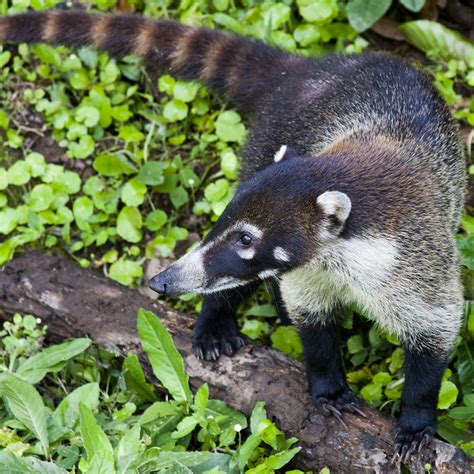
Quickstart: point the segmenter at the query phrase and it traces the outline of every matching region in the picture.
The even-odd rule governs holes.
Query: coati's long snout
[[[156,292],[163,295],[173,297],[189,293],[202,293],[206,291],[206,284],[207,280],[203,262],[203,248],[201,245],[155,276],[149,282],[149,287]]]

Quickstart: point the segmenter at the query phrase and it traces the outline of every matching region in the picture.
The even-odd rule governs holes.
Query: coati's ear
[[[337,191],[327,191],[317,197],[317,202],[322,209],[327,218],[330,220],[330,227],[326,230],[332,230],[332,234],[339,234],[343,226],[351,211],[351,200],[345,193]]]
[[[294,150],[290,148],[286,145],[282,145],[276,153],[275,152],[274,158],[274,162],[277,163],[283,160],[285,160],[293,157],[297,157],[298,155],[295,150]]]

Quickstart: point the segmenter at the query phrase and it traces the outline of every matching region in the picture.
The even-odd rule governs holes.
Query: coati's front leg
[[[341,360],[340,343],[336,325],[336,318],[332,315],[325,315],[325,317],[309,317],[304,324],[298,326],[299,332],[303,345],[306,369],[312,401],[321,413],[326,416],[334,415],[343,423],[341,416],[342,410],[360,414],[365,416],[358,406],[358,401],[346,382]]]
[[[436,431],[436,409],[442,376],[447,365],[447,359],[446,352],[437,350],[433,348],[426,348],[420,340],[419,344],[405,345],[405,380],[402,394],[401,415],[396,427],[396,452],[400,457],[401,461],[405,462],[413,452],[420,452],[423,446],[430,443]]]
[[[245,341],[239,329],[236,319],[236,312],[241,302],[253,292],[256,286],[253,283],[247,286],[223,291],[207,295],[204,298],[203,305],[194,329],[193,338],[193,349],[195,353],[199,358],[207,360],[217,360],[220,355],[224,354],[229,356],[245,345]]]

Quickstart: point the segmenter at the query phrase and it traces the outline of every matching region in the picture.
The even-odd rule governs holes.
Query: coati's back
[[[359,159],[369,163],[350,163],[355,170],[360,166],[372,176],[384,173],[376,167],[376,156],[366,155],[361,148],[358,154],[354,146],[365,146],[380,150],[388,160],[399,161],[414,175],[424,176],[429,173],[440,188],[443,197],[439,205],[444,214],[448,208],[453,230],[457,228],[464,199],[465,164],[462,147],[457,134],[457,127],[445,103],[425,76],[394,56],[384,53],[368,53],[355,56],[332,56],[325,60],[307,63],[303,76],[300,72],[289,77],[286,89],[272,95],[259,116],[259,127],[249,136],[244,174],[248,176],[267,164],[282,143],[295,148],[299,155],[311,157],[350,151]]]

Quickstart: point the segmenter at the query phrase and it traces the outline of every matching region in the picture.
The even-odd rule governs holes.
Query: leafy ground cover
[[[124,285],[140,286],[149,260],[177,257],[208,231],[234,194],[239,167],[238,152],[246,137],[246,120],[199,84],[183,82],[143,67],[134,57],[118,61],[91,49],[71,50],[40,45],[0,46],[0,159],[0,264],[4,264],[22,247],[31,246],[71,255],[81,266],[95,268]],[[5,391],[1,419],[0,444],[23,458],[8,457],[7,462],[22,462],[26,457],[37,456],[62,468],[86,471],[94,456],[89,447],[101,442],[120,470],[120,451],[129,445],[153,447],[166,446],[175,451],[212,450],[232,457],[256,434],[256,429],[245,430],[243,418],[235,422],[243,431],[203,421],[190,397],[178,414],[171,411],[184,400],[165,401],[162,394],[153,393],[141,375],[130,385],[130,374],[140,374],[139,363],[131,357],[122,362],[99,348],[82,348],[86,341],[66,344],[63,359],[57,360],[41,377],[30,360],[39,350],[44,333],[30,317],[16,317],[3,335],[3,371],[48,410],[41,429],[19,417]],[[417,62],[430,76],[458,120],[466,147],[470,174],[474,174],[471,151],[474,122],[474,45],[459,33],[433,21],[418,20],[415,13],[423,7],[424,1],[283,1],[229,0],[168,2],[155,0],[151,2],[130,1],[127,5],[148,16],[172,18],[252,36],[299,54],[321,56],[331,52],[359,53],[371,44],[360,33],[384,15],[404,22],[402,28],[409,42],[424,53]],[[466,213],[457,239],[463,264],[466,299],[464,324],[449,368],[445,375],[439,401],[439,436],[474,455],[474,303],[474,218]],[[387,413],[397,414],[403,382],[403,352],[395,338],[370,326],[357,307],[350,309],[344,323],[344,358],[350,384],[363,399]],[[300,360],[303,352],[294,328],[280,326],[266,289],[262,287],[242,311],[240,321],[243,332],[252,340],[273,346]],[[166,440],[157,441],[139,421],[150,403],[157,402],[172,419]],[[293,449],[279,436],[278,440],[253,447],[245,469],[268,469],[268,458]],[[55,6],[56,1],[23,0],[0,4],[2,14]],[[75,395],[71,415],[57,414],[62,402],[87,383],[94,400]],[[202,299],[191,296],[168,302],[190,313],[198,313]],[[97,10],[113,9],[115,1],[104,0],[91,5]],[[171,437],[184,418],[186,435]],[[55,433],[51,423],[60,418],[62,424]],[[133,437],[120,444],[125,431]],[[467,210],[471,211],[472,197],[469,193]],[[141,396],[129,387],[139,385]],[[95,435],[86,442],[89,427]],[[80,411],[78,399],[86,405]]]

